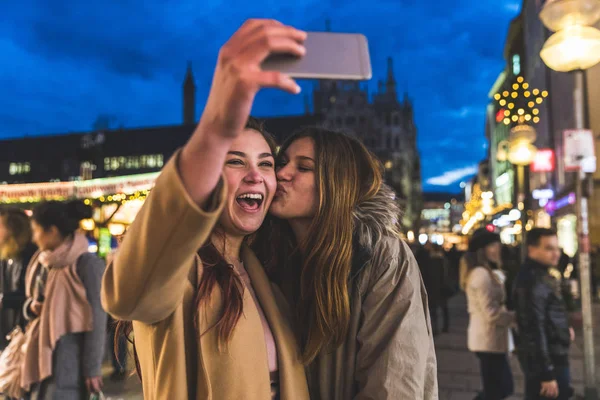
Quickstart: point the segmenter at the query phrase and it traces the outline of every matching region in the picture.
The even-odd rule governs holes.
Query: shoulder
[[[405,242],[401,238],[385,235],[378,242],[374,244],[370,261],[367,267],[362,271],[364,284],[362,286],[365,290],[374,285],[379,281],[385,280],[388,284],[395,285],[399,285],[407,279],[420,282],[421,278],[419,269],[413,253]]]
[[[492,278],[490,272],[486,268],[482,267],[475,267],[470,271],[468,279],[469,285],[473,285],[492,284]]]
[[[79,272],[85,269],[95,269],[103,271],[105,267],[105,262],[96,255],[92,253],[83,253],[78,259],[77,264],[77,268]]]

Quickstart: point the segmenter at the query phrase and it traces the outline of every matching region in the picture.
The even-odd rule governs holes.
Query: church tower
[[[195,98],[196,90],[196,86],[194,80],[192,69],[191,62],[188,62],[187,70],[183,85],[183,124],[196,124],[195,110],[196,104]]]

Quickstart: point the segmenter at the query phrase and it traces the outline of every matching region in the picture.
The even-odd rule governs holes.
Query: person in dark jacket
[[[28,216],[22,210],[15,208],[2,208],[0,212],[0,349],[5,348],[8,343],[6,337],[18,324],[23,325],[24,320],[20,314],[25,300],[25,273],[30,260],[36,249],[31,240],[31,230]]]
[[[448,333],[449,323],[449,316],[447,300],[443,293],[443,289],[446,275],[445,270],[446,267],[444,254],[441,246],[428,242],[417,254],[416,258],[419,266],[429,301],[429,309],[433,334],[435,335],[439,334],[438,315],[437,311],[441,306],[443,313],[443,331]]]
[[[570,386],[569,351],[570,344],[574,339],[574,331],[569,325],[568,316],[561,292],[560,282],[549,274],[548,269],[558,264],[561,254],[556,233],[552,230],[543,228],[535,228],[528,233],[528,256],[515,281],[514,300],[519,331],[519,344],[518,351],[520,364],[525,375],[525,399],[569,399],[574,392]]]

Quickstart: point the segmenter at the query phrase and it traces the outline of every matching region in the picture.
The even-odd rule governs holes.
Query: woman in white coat
[[[511,334],[509,329],[515,318],[514,312],[508,311],[505,305],[506,297],[504,285],[505,276],[501,268],[501,244],[499,235],[482,228],[474,232],[469,245],[469,255],[463,259],[466,261],[465,289],[467,297],[469,316],[468,339],[468,347],[470,351],[475,353],[480,361],[480,365],[483,389],[477,399],[488,400],[500,400],[508,397],[513,394],[514,386],[508,356],[513,347]]]

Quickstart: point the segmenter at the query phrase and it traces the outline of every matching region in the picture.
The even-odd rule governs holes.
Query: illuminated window
[[[104,160],[105,171],[128,170],[162,168],[164,163],[164,159],[162,154],[156,154],[154,155],[147,155],[124,157],[106,157]]]
[[[520,58],[521,57],[517,54],[516,54],[512,56],[513,68],[513,75],[519,75],[521,71]]]
[[[31,171],[31,167],[29,162],[24,162],[26,163],[10,163],[9,166],[9,174],[12,175],[23,175],[27,174]]]

